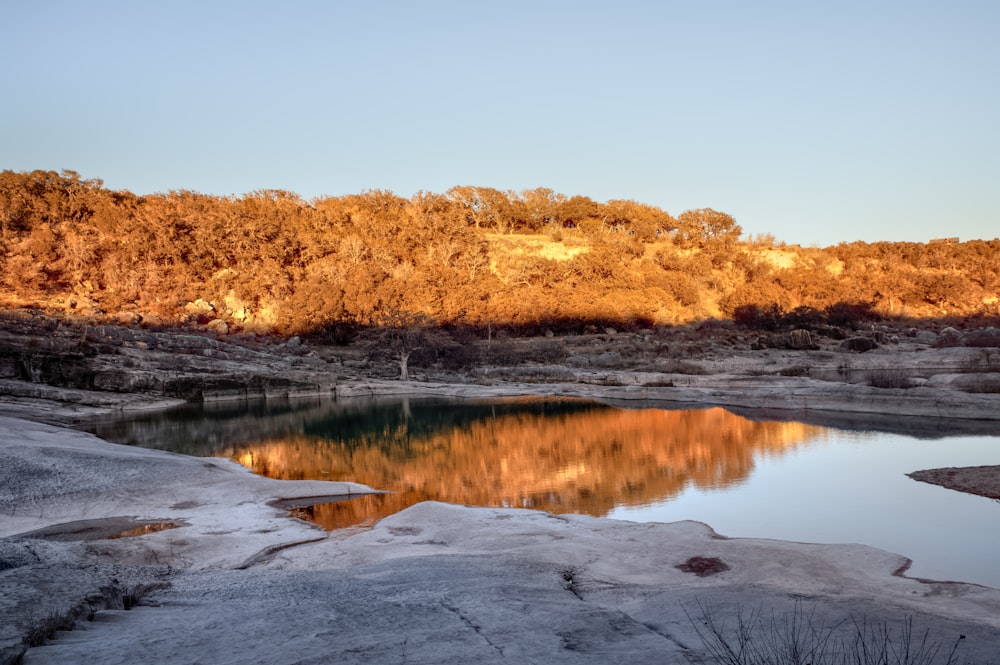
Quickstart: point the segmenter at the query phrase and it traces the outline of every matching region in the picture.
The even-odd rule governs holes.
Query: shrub
[[[456,370],[467,369],[476,365],[480,362],[481,356],[480,350],[476,345],[470,344],[460,344],[456,343],[447,345],[438,351],[437,359],[445,370]]]
[[[859,303],[839,302],[825,308],[825,312],[828,323],[833,326],[848,327],[856,329],[863,323],[881,318],[874,312],[872,303]]]
[[[789,312],[781,317],[781,324],[794,328],[810,330],[825,323],[827,317],[821,312],[812,307],[804,306],[800,306]]]
[[[908,373],[904,370],[896,368],[883,368],[871,370],[867,374],[867,380],[869,385],[876,388],[893,389],[905,389],[913,387],[913,383]]]
[[[747,327],[772,331],[777,330],[783,319],[783,312],[779,305],[773,303],[762,307],[755,305],[742,305],[736,308],[733,313],[733,321]]]
[[[512,366],[520,363],[521,357],[517,350],[516,345],[508,338],[503,338],[500,337],[487,344],[483,356],[486,363],[491,365],[500,366]]]
[[[522,351],[522,357],[524,361],[531,361],[547,363],[556,362],[562,360],[566,355],[566,351],[563,343],[559,340],[548,338],[538,338],[530,340],[526,349]]]
[[[312,342],[322,345],[331,345],[344,346],[348,345],[356,339],[358,335],[358,330],[355,324],[348,322],[337,322],[327,324],[322,327],[313,334],[308,336]]]

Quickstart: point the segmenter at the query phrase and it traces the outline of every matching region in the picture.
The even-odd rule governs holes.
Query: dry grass
[[[167,587],[165,583],[136,584],[129,586],[123,586],[115,580],[100,588],[99,592],[64,610],[52,610],[39,618],[29,613],[21,623],[23,647],[30,648],[43,645],[55,637],[58,632],[73,630],[77,622],[83,620],[92,620],[98,611],[111,609],[118,610],[130,610],[143,604],[151,592]]]
[[[831,625],[822,625],[813,611],[806,612],[799,602],[791,612],[765,617],[761,609],[749,610],[737,608],[734,622],[719,611],[699,603],[700,616],[696,619],[688,615],[706,650],[715,662],[725,665],[943,665],[974,664],[967,660],[959,660],[959,650],[965,635],[958,635],[953,643],[932,639],[929,630],[921,632],[914,629],[911,616],[895,626],[886,621],[878,622],[853,617]]]

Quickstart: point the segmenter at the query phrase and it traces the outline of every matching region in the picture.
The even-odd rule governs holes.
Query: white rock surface
[[[1000,591],[971,585],[923,582],[893,574],[908,563],[902,556],[859,545],[830,546],[720,537],[699,523],[641,524],[528,511],[473,508],[422,503],[358,533],[323,533],[269,505],[271,499],[365,492],[368,488],[344,483],[274,481],[258,477],[229,462],[114,445],[78,432],[11,418],[0,418],[0,635],[0,656],[19,656],[17,642],[27,620],[76,603],[113,578],[125,585],[165,581],[171,586],[149,596],[158,606],[100,613],[49,644],[26,651],[23,663],[421,663],[610,663],[708,663],[694,621],[707,607],[720,616],[734,616],[741,607],[781,615],[799,604],[822,626],[852,617],[898,625],[906,617],[949,646],[963,634],[961,654],[986,662],[1000,651]],[[74,542],[17,537],[22,533],[69,521],[123,516],[183,523],[180,527],[131,538]],[[704,578],[676,568],[693,556],[719,557],[730,569]]]

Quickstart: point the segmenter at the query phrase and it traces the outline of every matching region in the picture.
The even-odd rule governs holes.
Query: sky
[[[382,189],[407,197],[421,190],[442,193],[459,184],[518,191],[540,187],[599,200],[631,199],[677,213],[707,207],[732,214],[747,235],[769,234],[786,243],[821,247],[849,241],[926,241],[932,238],[991,239],[1000,236],[1000,7],[996,0],[780,2],[586,0],[422,1],[145,2],[3,1],[0,49],[0,170],[70,170],[140,194],[186,189],[217,195],[238,195],[261,189],[288,189],[308,199]]]

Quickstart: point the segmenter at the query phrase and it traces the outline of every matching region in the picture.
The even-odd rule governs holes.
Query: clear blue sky
[[[996,0],[777,2],[580,0],[273,2],[91,2],[4,2],[0,34],[0,170],[71,169],[114,188],[143,193],[188,189],[215,194],[240,194],[257,189],[288,189],[310,198],[387,188],[403,196],[470,184],[517,190],[542,186],[599,200],[634,199],[676,213],[705,206],[731,213],[748,233],[771,233],[784,242],[823,246],[849,240],[924,240],[942,236],[991,239],[1000,235],[1000,3]]]

